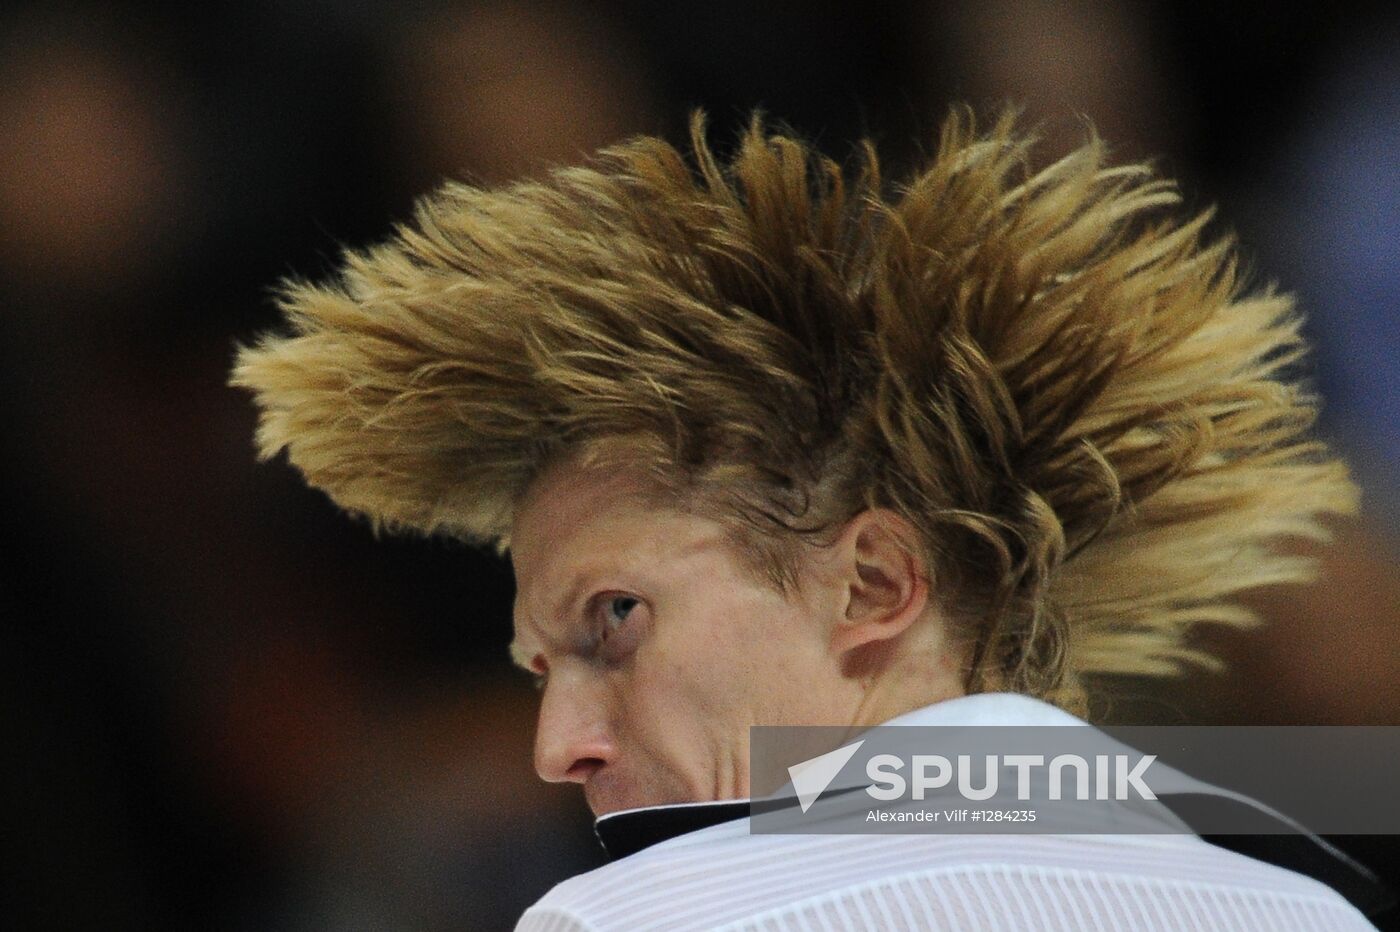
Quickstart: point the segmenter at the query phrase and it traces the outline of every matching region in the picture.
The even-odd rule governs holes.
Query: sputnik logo
[[[788,768],[790,779],[799,801],[803,813],[807,812],[811,806],[826,789],[864,742],[864,739],[799,763]]]

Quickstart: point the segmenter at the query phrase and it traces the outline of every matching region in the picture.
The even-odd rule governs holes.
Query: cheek
[[[735,683],[732,671],[728,670],[722,651],[714,651],[714,641],[684,645],[671,644],[668,638],[659,637],[639,650],[627,681],[624,706],[633,725],[652,733],[659,731],[679,731],[693,736],[698,726],[713,718],[732,701]]]
[[[736,650],[739,642],[723,616],[693,614],[677,619],[662,618],[645,643],[641,644],[628,667],[618,671],[621,729],[648,752],[668,758],[710,749],[719,734],[732,732],[747,702],[747,684],[753,681],[756,671],[748,668],[753,650]]]
[[[618,694],[621,702],[616,734],[624,773],[657,795],[658,800],[675,802],[708,798],[715,782],[715,762],[727,755],[720,735],[728,731],[717,723],[734,717],[716,706],[716,697],[708,691],[712,688],[722,689],[722,684],[712,684],[698,678],[694,663],[674,663],[670,658],[641,652]]]
[[[681,719],[707,722],[728,732],[771,717],[776,708],[790,701],[792,685],[812,682],[820,673],[823,654],[813,621],[799,608],[771,592],[738,587],[718,592],[712,587],[695,598],[681,616],[664,619],[637,655],[637,685],[666,699]]]

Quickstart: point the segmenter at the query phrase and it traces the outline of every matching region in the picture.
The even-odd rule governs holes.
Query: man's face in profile
[[[536,769],[544,780],[581,782],[594,815],[647,805],[738,798],[749,795],[748,727],[755,724],[828,724],[848,721],[857,702],[829,639],[837,606],[830,587],[812,586],[807,594],[782,596],[744,565],[720,523],[648,504],[641,479],[625,471],[598,472],[561,464],[535,482],[515,515],[511,553],[517,584],[513,654],[518,663],[544,678],[535,754]]]

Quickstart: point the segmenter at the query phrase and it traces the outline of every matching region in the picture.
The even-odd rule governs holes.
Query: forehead
[[[603,535],[629,528],[635,533],[643,531],[648,524],[672,514],[656,502],[650,485],[633,470],[607,470],[563,464],[552,467],[535,480],[516,507],[511,530],[511,560],[518,577],[533,578],[563,555],[577,558],[590,551],[608,551],[614,539]],[[575,548],[577,542],[591,545]]]
[[[511,536],[511,559],[517,583],[516,628],[548,621],[573,589],[595,582],[623,588],[686,573],[696,567],[698,556],[730,556],[731,546],[722,524],[663,504],[651,482],[635,471],[559,465],[543,473],[525,494],[515,512]]]

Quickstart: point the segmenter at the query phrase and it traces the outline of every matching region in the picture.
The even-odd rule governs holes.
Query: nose
[[[535,745],[535,765],[538,775],[547,782],[572,782],[583,784],[598,770],[612,762],[615,752],[609,729],[605,697],[585,681],[586,674],[556,667],[551,674],[542,696]]]

